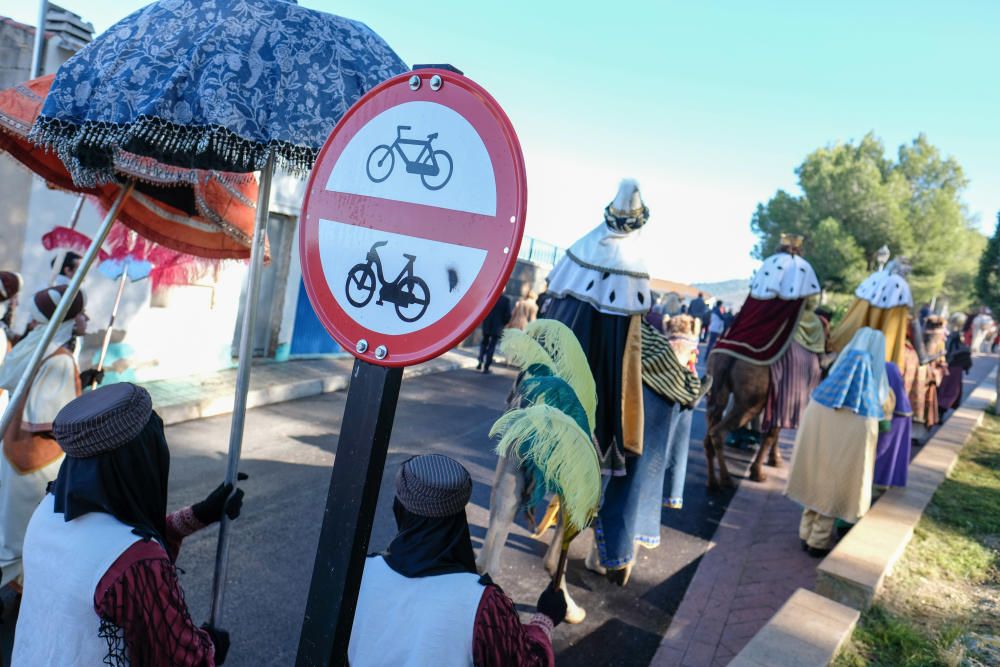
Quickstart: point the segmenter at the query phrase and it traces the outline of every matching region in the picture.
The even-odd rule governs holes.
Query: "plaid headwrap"
[[[444,517],[453,515],[463,511],[471,496],[472,484],[471,476],[461,464],[446,456],[433,454],[413,457],[402,464],[396,479],[396,496],[405,509],[414,514],[426,517]]]
[[[848,408],[862,417],[873,417],[883,420],[883,411],[878,398],[878,388],[872,365],[872,355],[860,349],[847,349],[842,354],[842,361],[832,369],[830,374],[813,392],[812,399],[818,403],[832,409]]]
[[[67,404],[57,415],[53,423],[53,432],[57,441],[69,457],[87,458],[117,449],[135,439],[150,420],[152,412],[151,396],[144,388],[130,383],[118,383],[105,386],[84,394]]]

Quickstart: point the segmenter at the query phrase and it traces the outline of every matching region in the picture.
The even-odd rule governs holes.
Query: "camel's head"
[[[615,198],[605,209],[605,222],[609,228],[617,232],[628,233],[639,229],[647,223],[649,211],[642,201],[638,183],[633,179],[623,179]]]

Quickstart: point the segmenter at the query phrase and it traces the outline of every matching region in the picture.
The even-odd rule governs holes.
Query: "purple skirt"
[[[910,461],[912,416],[894,416],[891,423],[891,430],[885,433],[881,433],[878,438],[874,471],[874,484],[878,486],[905,486],[907,482],[908,468]]]

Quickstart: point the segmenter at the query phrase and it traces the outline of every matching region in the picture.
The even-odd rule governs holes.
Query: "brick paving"
[[[783,432],[780,444],[786,463],[781,469],[764,467],[769,479],[763,483],[743,482],[732,500],[650,667],[725,667],[798,588],[813,589],[818,561],[801,551],[797,531],[801,508],[783,496],[793,441],[793,432]]]

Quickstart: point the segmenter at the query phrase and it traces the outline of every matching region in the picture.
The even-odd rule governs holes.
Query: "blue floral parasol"
[[[62,66],[31,133],[31,140],[55,149],[79,186],[116,181],[113,165],[118,149],[179,166],[242,172],[263,169],[272,153],[280,167],[305,176],[332,128],[352,104],[377,84],[408,69],[394,51],[365,24],[279,0],[161,0],[136,12],[111,27]]]

